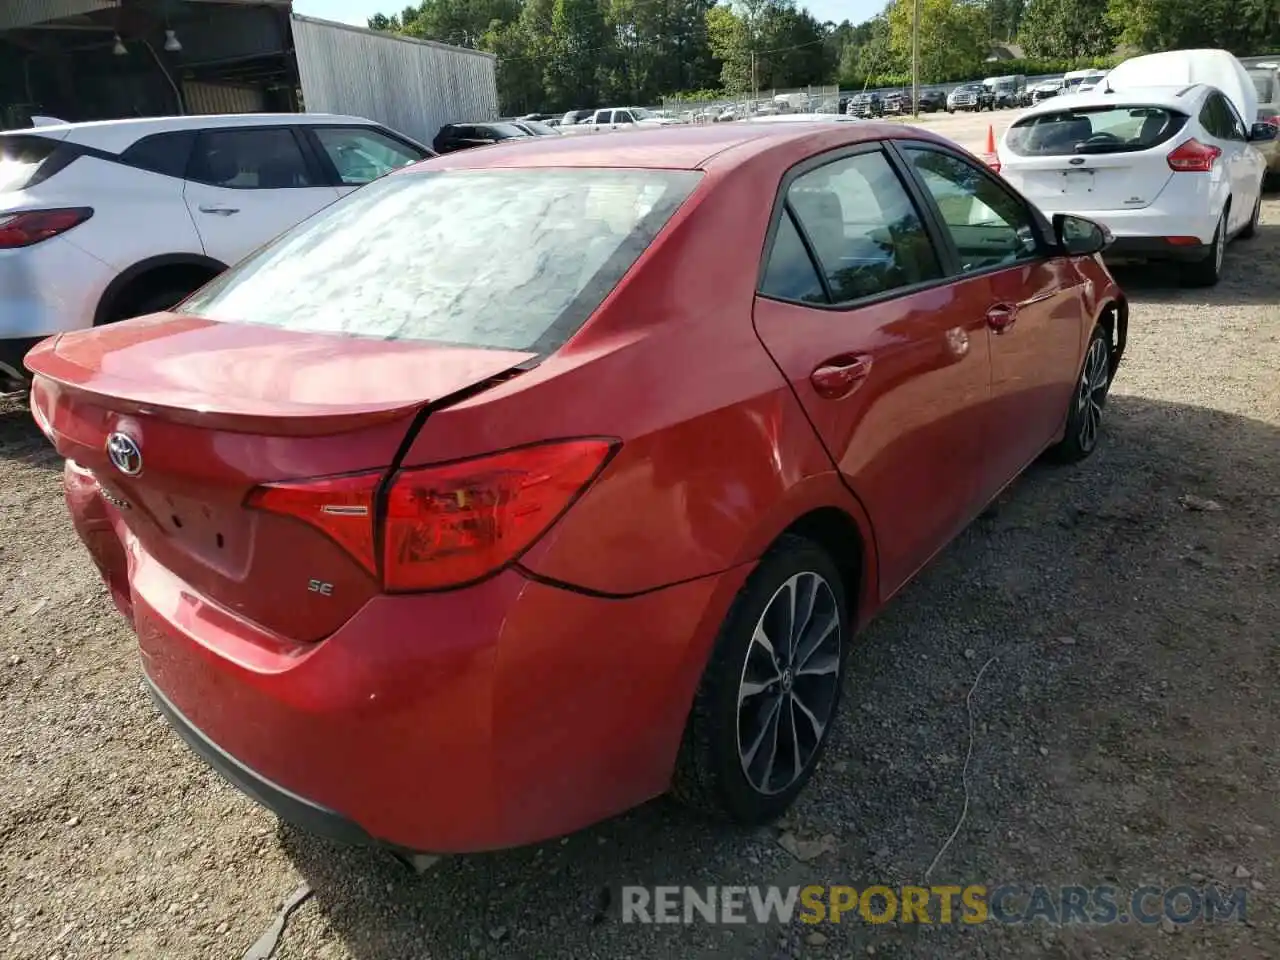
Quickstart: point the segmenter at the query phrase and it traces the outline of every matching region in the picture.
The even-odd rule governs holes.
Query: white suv
[[[27,350],[45,336],[171,308],[231,264],[353,189],[390,171],[433,155],[427,148],[365,119],[311,114],[272,114],[154,118],[45,126],[0,133],[0,380],[26,378],[20,361]]]

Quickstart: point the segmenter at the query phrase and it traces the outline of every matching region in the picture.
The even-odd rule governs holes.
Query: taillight
[[[328,535],[394,592],[449,588],[481,579],[517,559],[554,523],[596,476],[616,446],[612,440],[588,439],[541,444],[449,464],[400,470],[392,479],[380,509],[377,503],[381,472],[265,485],[252,490],[245,505],[307,522]]]
[[[1203,144],[1193,138],[1180,145],[1167,156],[1167,161],[1170,168],[1176,172],[1211,172],[1215,163],[1222,153],[1221,149],[1215,146]]]
[[[1280,113],[1275,115],[1269,116],[1264,118],[1264,122],[1271,124],[1273,126],[1280,128]]]
[[[65,208],[34,211],[24,211],[8,214],[0,214],[0,249],[11,249],[29,246],[65,232],[89,219],[94,211],[90,208]]]

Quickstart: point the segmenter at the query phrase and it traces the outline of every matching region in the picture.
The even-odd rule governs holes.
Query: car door
[[[396,169],[426,159],[430,154],[423,149],[391,134],[373,127],[347,126],[299,127],[300,132],[311,144],[339,195],[343,195]]]
[[[227,264],[235,263],[266,242],[335,201],[339,193],[327,183],[317,161],[304,150],[296,131],[288,125],[205,129],[196,137],[183,195],[207,256]]]
[[[1235,170],[1232,174],[1232,192],[1234,199],[1232,209],[1233,230],[1242,228],[1250,222],[1253,210],[1258,198],[1265,167],[1265,161],[1261,153],[1249,140],[1250,124],[1245,122],[1229,98],[1224,95],[1218,95],[1227,116],[1230,139],[1236,149]]]
[[[1222,153],[1217,165],[1228,183],[1232,202],[1228,220],[1228,233],[1235,233],[1251,215],[1256,193],[1245,184],[1248,165],[1246,154],[1249,148],[1246,139],[1238,135],[1233,118],[1234,112],[1226,98],[1215,90],[1206,97],[1198,118],[1201,126],[1208,137],[1209,144],[1220,149]]]
[[[969,299],[986,329],[991,368],[991,397],[986,413],[987,454],[980,486],[981,499],[992,498],[1047,447],[1062,428],[1077,377],[1077,365],[1083,346],[1082,314],[1086,280],[1068,259],[1050,257],[1050,246],[1028,204],[978,164],[942,146],[901,139],[895,143],[926,196],[926,202],[943,229],[956,277],[966,278],[974,295]]]
[[[931,233],[896,161],[877,143],[814,160],[796,169],[781,185],[754,314],[757,335],[784,373],[838,470],[869,513],[876,537],[882,597],[887,598],[974,516],[985,449],[981,417],[990,395],[990,367],[982,307],[970,284],[948,282]]]

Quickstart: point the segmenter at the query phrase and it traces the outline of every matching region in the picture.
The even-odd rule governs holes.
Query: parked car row
[[[692,807],[739,824],[762,824],[785,812],[815,772],[837,716],[855,634],[1042,452],[1069,464],[1097,450],[1108,392],[1125,351],[1128,304],[1100,258],[1108,233],[1085,218],[1045,214],[973,156],[926,130],[843,121],[792,123],[770,120],[680,128],[655,125],[618,137],[526,137],[519,148],[460,150],[375,180],[261,248],[170,312],[44,340],[30,355],[32,416],[65,460],[65,494],[76,527],[118,607],[138,632],[143,679],[161,714],[201,757],[236,786],[304,829],[405,854],[490,850],[558,837],[669,791]],[[288,190],[343,168],[318,164],[326,135],[285,117],[272,136],[300,153]],[[138,132],[127,123],[68,165],[28,171],[34,188],[125,163],[110,154]],[[57,216],[22,227],[33,246],[79,244],[96,220]],[[265,178],[229,161],[204,161],[237,190],[235,205]],[[162,175],[176,200],[211,176],[191,160]],[[207,121],[192,117],[188,131],[201,157]]]

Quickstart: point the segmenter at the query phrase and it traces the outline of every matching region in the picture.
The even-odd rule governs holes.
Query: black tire
[[[189,296],[194,290],[169,287],[151,290],[117,305],[102,323],[110,323],[168,310]]]
[[[1241,239],[1251,239],[1256,236],[1257,229],[1260,218],[1262,198],[1262,189],[1260,184],[1258,197],[1249,222],[1243,230],[1237,235]]]
[[[1098,443],[1103,413],[1114,372],[1110,339],[1102,325],[1096,325],[1092,332],[1076,387],[1071,396],[1064,439],[1050,450],[1050,457],[1060,463],[1075,463],[1083,460],[1093,453]]]
[[[1227,221],[1230,205],[1229,200],[1218,221],[1208,255],[1202,260],[1186,264],[1181,273],[1183,284],[1190,287],[1213,287],[1220,281],[1225,256]]]
[[[673,777],[672,794],[680,802],[714,818],[751,826],[768,822],[781,815],[802,791],[821,758],[838,710],[848,651],[851,619],[838,568],[825,551],[806,539],[788,535],[780,539],[752,573],[735,599],[716,640],[689,715]],[[790,656],[784,669],[779,667],[780,652],[770,661],[767,647],[756,642],[757,627],[767,623],[761,633],[787,634],[773,614],[786,608],[787,584],[811,582],[816,576],[828,590],[817,591],[798,646],[814,643],[807,656]],[[815,643],[828,615],[835,617],[834,637]],[[747,775],[748,768],[760,769],[762,758],[769,769],[754,776],[777,789],[764,790]],[[773,757],[759,753],[773,718]],[[790,780],[769,779],[777,760],[786,764],[777,774],[793,774]],[[814,710],[797,711],[801,689]],[[820,716],[826,711],[821,730],[804,718]],[[768,686],[761,686],[772,670],[779,678]],[[756,750],[742,743],[744,731],[755,743]],[[790,736],[785,730],[783,708],[789,715]],[[820,661],[821,672],[804,667]],[[809,754],[800,765],[790,758]],[[750,686],[762,688],[743,695]]]

